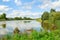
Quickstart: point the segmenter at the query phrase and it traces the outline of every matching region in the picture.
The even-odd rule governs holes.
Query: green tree
[[[24,19],[27,19],[25,16]]]
[[[3,12],[3,17],[6,18],[6,14],[4,13]]]
[[[19,17],[15,17],[15,20],[19,20]]]
[[[48,20],[49,18],[49,13],[48,12],[44,12],[41,18],[43,20]]]
[[[0,14],[0,19],[6,19],[6,14],[4,12],[1,16]]]
[[[24,18],[21,17],[18,19],[22,20]]]
[[[55,24],[55,19],[56,21],[55,17],[56,19],[56,13],[55,9],[51,9],[50,12],[49,16],[49,20],[51,24]]]

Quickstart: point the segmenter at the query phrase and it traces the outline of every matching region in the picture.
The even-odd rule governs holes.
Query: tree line
[[[2,13],[4,14],[0,14],[0,20],[33,20],[33,18],[27,17],[22,17],[24,18],[20,17],[8,18],[6,17],[6,13]]]
[[[23,17],[16,17],[12,18],[6,18],[6,20],[34,20],[31,18],[25,17],[21,18]]]

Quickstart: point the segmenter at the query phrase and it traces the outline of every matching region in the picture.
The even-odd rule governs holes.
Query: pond
[[[26,30],[33,29],[38,31],[42,30],[41,23],[36,21],[37,20],[17,20],[13,21],[0,21],[0,35],[4,35],[8,33],[12,33],[17,26],[18,28],[21,32],[24,32]],[[3,27],[3,24],[6,24],[6,28]]]

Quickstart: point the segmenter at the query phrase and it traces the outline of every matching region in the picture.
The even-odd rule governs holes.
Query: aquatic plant
[[[20,33],[20,30],[16,27],[13,32],[15,34],[16,33]]]

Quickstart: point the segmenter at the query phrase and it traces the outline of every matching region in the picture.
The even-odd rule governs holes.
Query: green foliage
[[[6,13],[4,13],[0,15],[0,20],[33,20],[32,18],[26,17],[22,17],[24,18],[20,17],[8,18],[6,17]]]
[[[60,20],[60,12],[57,12],[55,18],[56,20]]]
[[[60,12],[59,11],[55,11],[55,9],[51,9],[50,12],[44,12],[42,16],[41,17],[42,21],[42,25],[46,30],[47,28],[54,29],[54,28],[57,29],[58,28],[56,20],[60,20]],[[44,22],[47,20],[48,20],[48,22]],[[47,23],[49,24],[46,24]]]
[[[6,14],[4,12],[1,16],[0,14],[0,20],[5,20],[6,18]]]
[[[57,29],[60,29],[60,20],[56,20],[55,23],[57,27]]]
[[[23,20],[34,20],[31,18],[27,17],[23,17]]]
[[[34,20],[32,18],[22,17],[24,18],[20,17],[16,17],[12,18],[6,18],[6,20]]]
[[[21,17],[19,18],[20,17],[16,17],[13,19],[17,20],[21,19]]]
[[[44,12],[41,18],[43,20],[48,20],[49,18],[49,13],[48,12]]]
[[[2,39],[7,40],[60,40],[60,31],[58,30],[54,30],[56,31],[49,31],[51,32],[43,31],[41,32],[33,31],[29,34],[23,33],[25,34],[19,34],[7,35],[1,38],[0,39],[0,40],[4,40]]]

